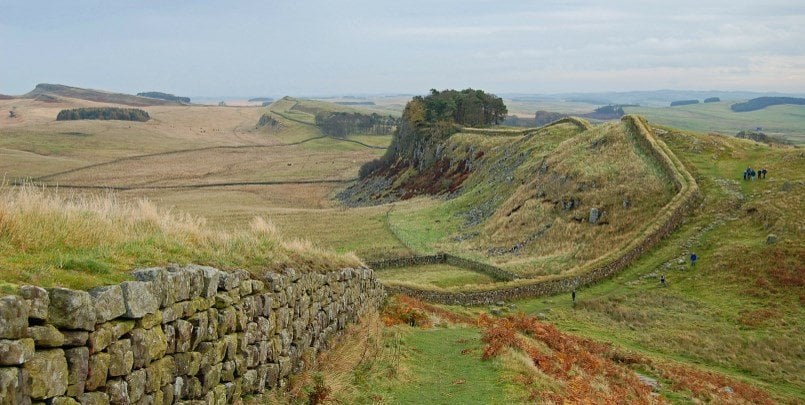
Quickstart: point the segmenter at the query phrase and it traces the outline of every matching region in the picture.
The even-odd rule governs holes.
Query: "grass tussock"
[[[272,223],[260,217],[253,219],[250,226],[238,231],[227,232],[210,228],[203,218],[159,208],[145,199],[130,203],[119,201],[114,194],[98,195],[66,195],[26,185],[20,187],[0,186],[0,267],[3,271],[2,281],[10,285],[28,283],[46,286],[60,285],[75,288],[89,288],[96,285],[118,282],[127,278],[130,270],[135,267],[173,263],[198,263],[226,269],[244,268],[254,272],[277,270],[290,266],[303,271],[322,271],[335,268],[362,265],[354,254],[336,254],[300,240],[285,241]]]

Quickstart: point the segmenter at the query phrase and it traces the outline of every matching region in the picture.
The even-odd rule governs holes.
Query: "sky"
[[[805,1],[612,0],[608,1],[418,0],[311,0],[225,1],[188,0],[120,2],[75,0],[71,2],[0,0],[0,94],[21,94],[44,82],[124,92],[161,91],[187,96],[253,96],[424,93],[431,88],[478,88],[498,93],[546,93],[654,90],[658,89],[805,92]]]

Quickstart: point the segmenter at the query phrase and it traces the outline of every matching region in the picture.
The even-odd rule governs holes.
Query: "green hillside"
[[[734,112],[730,108],[734,101],[719,102],[660,108],[644,107],[624,107],[626,113],[642,115],[654,123],[681,129],[706,133],[711,132],[727,135],[734,135],[743,130],[753,130],[760,127],[764,133],[785,138],[799,144],[805,143],[805,106],[787,105],[775,105],[760,110],[747,112]]]

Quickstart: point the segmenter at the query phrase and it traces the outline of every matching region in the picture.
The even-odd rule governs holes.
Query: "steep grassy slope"
[[[676,192],[666,174],[629,134],[622,123],[613,123],[589,129],[572,122],[564,122],[528,132],[524,135],[501,135],[496,131],[469,130],[449,135],[438,135],[420,140],[396,140],[398,144],[407,145],[413,156],[402,157],[342,193],[342,197],[351,203],[405,200],[418,196],[437,196],[436,200],[429,204],[418,197],[417,203],[405,204],[390,211],[388,224],[406,244],[417,252],[430,253],[442,250],[493,263],[530,277],[559,274],[603,256],[635,238]],[[590,222],[591,211],[598,211],[598,218]]]

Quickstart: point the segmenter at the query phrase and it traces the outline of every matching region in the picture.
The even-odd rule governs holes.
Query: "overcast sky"
[[[150,89],[192,96],[318,95],[368,93],[422,93],[431,88],[479,88],[500,93],[541,93],[670,89],[805,92],[805,1],[755,0],[706,1],[674,0],[664,2],[620,0],[600,1],[408,0],[130,1],[76,1],[0,0],[0,93],[21,95],[38,83],[47,82],[133,93]]]

